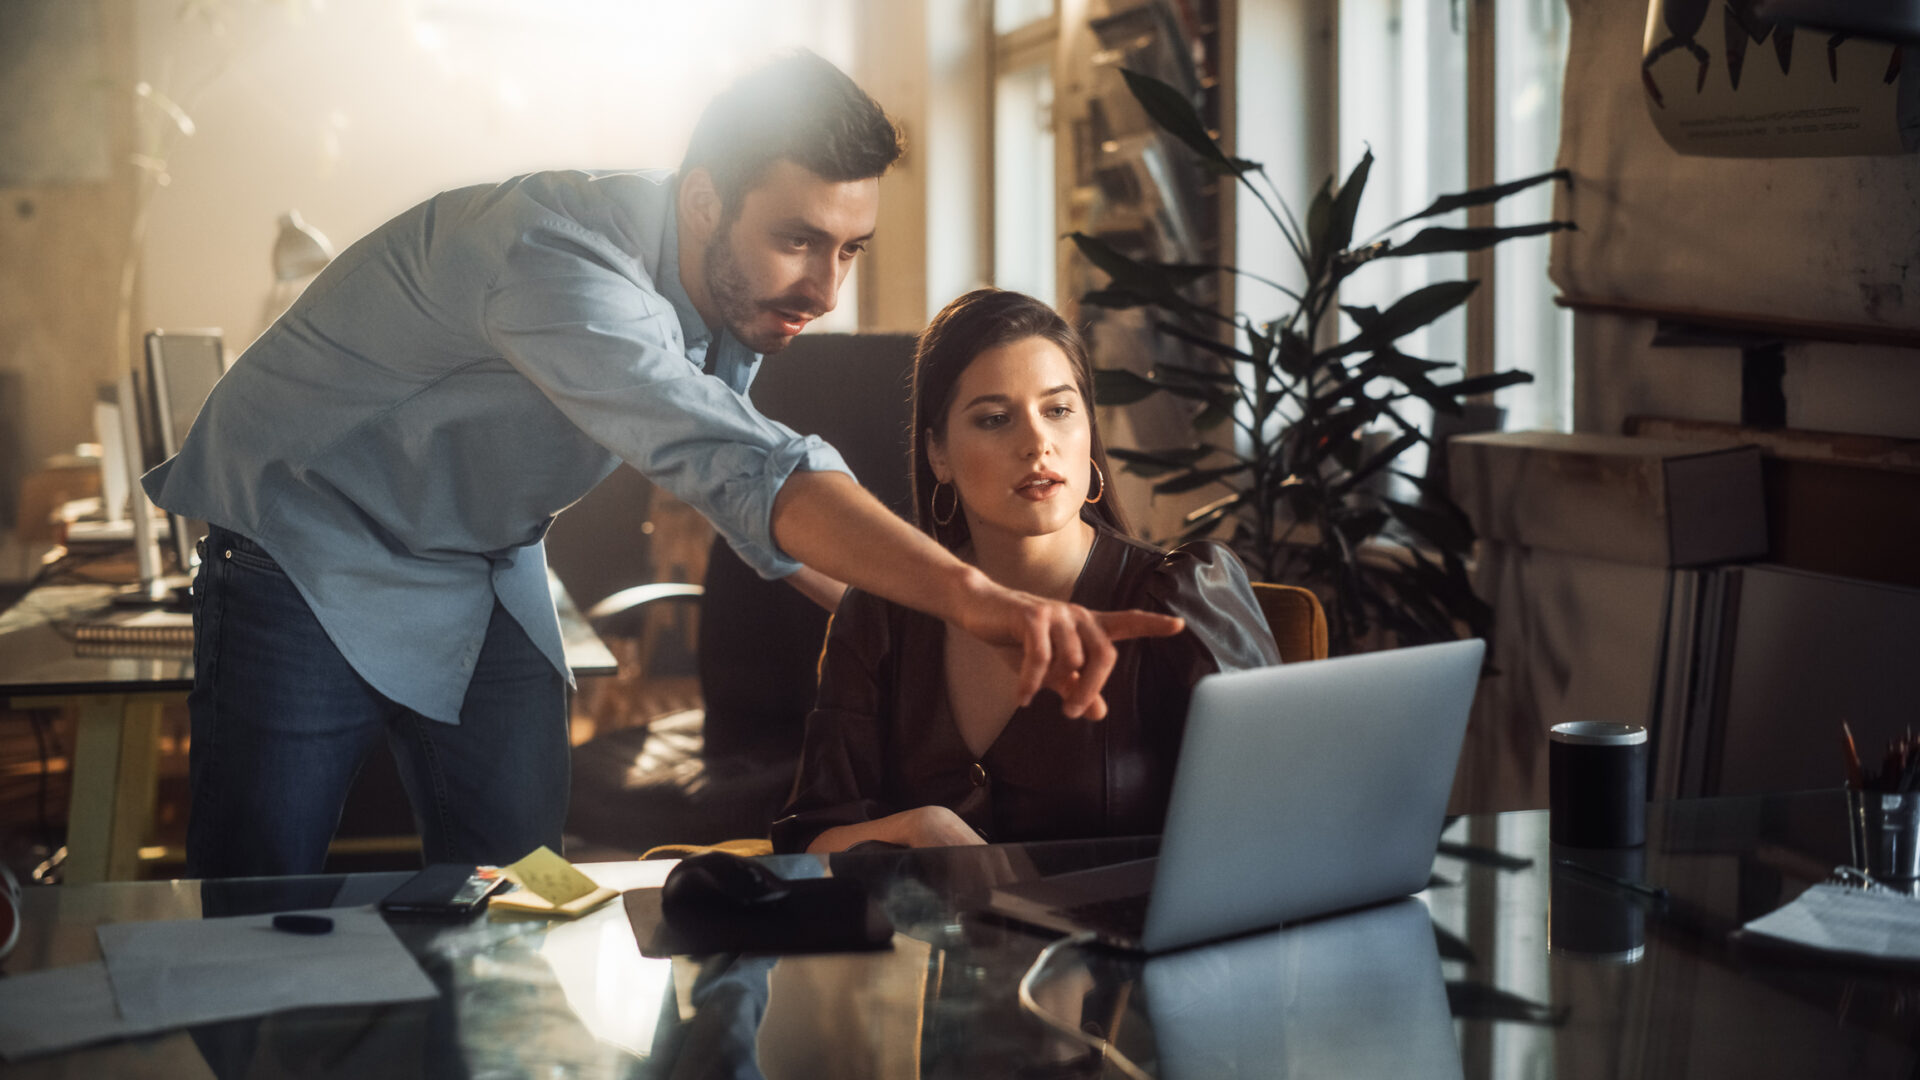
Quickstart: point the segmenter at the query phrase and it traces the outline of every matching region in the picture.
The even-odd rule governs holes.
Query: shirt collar
[[[672,306],[681,325],[684,340],[689,349],[699,346],[704,350],[712,341],[712,332],[691,301],[681,282],[678,261],[677,208],[678,177],[670,184],[662,238],[660,262],[656,277],[658,291]]]
[[[740,393],[745,395],[763,358],[723,329],[717,336],[701,316],[686,293],[680,278],[678,262],[677,195],[679,180],[677,176],[670,186],[668,207],[662,235],[661,262],[657,276],[657,285],[661,294],[673,308],[680,322],[688,356]]]

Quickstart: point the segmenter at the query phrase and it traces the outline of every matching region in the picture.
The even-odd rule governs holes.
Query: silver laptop
[[[1155,953],[1408,895],[1426,887],[1485,649],[1483,641],[1469,640],[1209,676],[1194,687],[1158,858],[1060,875],[993,890],[986,907],[999,915],[1069,933],[1087,931],[1113,947]]]
[[[1228,1080],[1232,1078],[1338,1077],[1342,1080],[1460,1080],[1463,1070],[1430,913],[1418,899],[1405,899],[1354,913],[1150,958],[1144,964],[1146,1011],[1152,1022],[1161,1075],[1166,1080]]]

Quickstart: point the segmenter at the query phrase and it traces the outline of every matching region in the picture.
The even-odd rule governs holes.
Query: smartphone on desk
[[[463,920],[472,918],[485,909],[489,897],[508,883],[498,868],[459,864],[440,863],[427,866],[402,884],[380,901],[379,908],[385,914],[424,919]]]

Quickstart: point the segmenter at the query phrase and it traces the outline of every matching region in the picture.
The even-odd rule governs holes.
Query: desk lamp
[[[335,254],[333,247],[324,235],[305,221],[297,210],[290,210],[280,216],[278,230],[272,252],[274,283],[265,303],[261,325],[262,332],[289,307],[300,292],[302,282],[323,270]]]

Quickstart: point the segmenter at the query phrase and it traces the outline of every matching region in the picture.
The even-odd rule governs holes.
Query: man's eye
[[[842,254],[843,259],[850,260],[866,252],[866,245],[852,245],[843,249]]]
[[[805,249],[809,243],[808,238],[799,236],[789,236],[785,238],[785,243],[791,248],[797,250]]]

